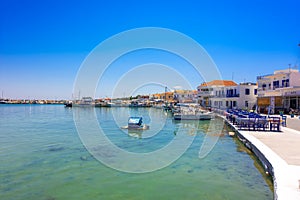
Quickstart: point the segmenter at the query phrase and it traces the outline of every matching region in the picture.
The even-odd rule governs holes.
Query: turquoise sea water
[[[158,109],[150,108],[131,109],[127,108],[95,108],[95,112],[101,126],[108,134],[108,138],[119,147],[134,152],[149,152],[162,147],[176,136],[178,125],[188,128],[192,127],[196,136],[194,141],[187,151],[178,160],[167,167],[150,173],[135,174],[122,172],[107,167],[90,155],[82,143],[77,133],[73,119],[73,109],[65,108],[61,105],[0,105],[0,199],[9,200],[26,199],[51,200],[58,199],[177,199],[204,199],[208,200],[229,199],[273,199],[272,183],[270,177],[265,176],[262,168],[256,159],[239,141],[227,136],[228,128],[224,127],[222,134],[213,150],[203,159],[198,159],[198,152],[207,131],[210,121],[200,121],[176,122],[172,120],[171,116]],[[145,132],[130,132],[119,129],[120,125],[126,125],[127,119],[129,115],[143,116],[145,124],[151,124],[150,130]],[[223,125],[219,119],[215,119],[212,123],[216,126]],[[160,130],[158,134],[153,136],[152,130]],[[89,112],[86,108],[83,112]]]

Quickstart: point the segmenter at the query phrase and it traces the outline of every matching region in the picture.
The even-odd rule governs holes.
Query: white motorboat
[[[209,120],[213,118],[214,118],[214,113],[202,110],[194,109],[190,109],[190,108],[188,109],[182,109],[178,112],[174,113],[174,119],[177,120]]]
[[[90,97],[84,97],[78,102],[76,102],[72,104],[72,107],[90,107],[95,106],[95,104],[92,98]]]

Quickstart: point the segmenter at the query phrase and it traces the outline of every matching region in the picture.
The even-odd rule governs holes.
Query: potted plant
[[[283,113],[283,111],[279,111],[280,116],[283,116],[284,111]]]
[[[295,113],[293,109],[290,109],[290,113],[289,111],[291,118],[294,118]]]

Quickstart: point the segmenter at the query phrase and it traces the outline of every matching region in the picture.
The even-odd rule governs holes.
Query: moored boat
[[[143,124],[142,117],[129,117],[128,121],[128,125],[126,126],[120,127],[123,129],[129,129],[133,130],[131,129],[138,130],[144,130],[149,129],[149,125]]]
[[[180,111],[174,113],[174,120],[209,120],[213,118],[214,118],[214,114],[211,112],[206,111],[202,110],[194,109],[188,108],[190,109],[180,109]]]
[[[73,105],[72,101],[67,101],[69,102],[64,103],[65,107],[72,107],[72,103]]]
[[[95,106],[95,104],[92,98],[90,97],[84,97],[78,102],[72,103],[72,107],[91,107]]]

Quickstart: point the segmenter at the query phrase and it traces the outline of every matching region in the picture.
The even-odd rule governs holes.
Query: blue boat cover
[[[142,123],[142,117],[129,117],[128,121],[128,125],[141,125]]]

